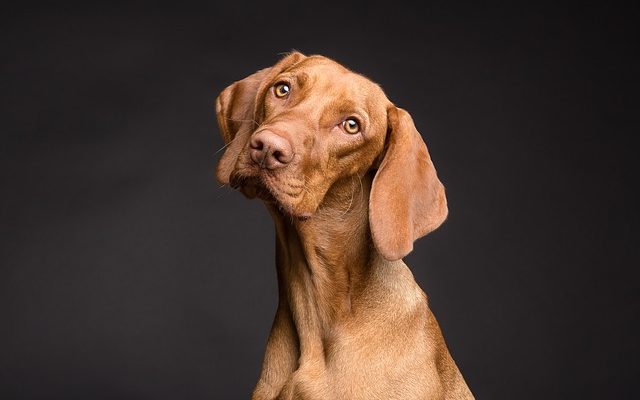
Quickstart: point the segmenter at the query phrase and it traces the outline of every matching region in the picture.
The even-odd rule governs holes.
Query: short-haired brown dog
[[[447,200],[426,147],[409,114],[390,102],[378,85],[325,57],[292,52],[275,64],[231,85],[219,95],[216,105],[217,119],[226,147],[216,171],[218,181],[238,189],[247,196],[263,199],[275,221],[279,303],[267,346],[260,377],[252,399],[356,400],[469,399],[474,398],[449,353],[426,297],[401,259],[413,249],[413,241],[437,228],[447,217]]]

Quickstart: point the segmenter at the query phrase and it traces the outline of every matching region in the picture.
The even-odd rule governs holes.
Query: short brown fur
[[[408,113],[392,104],[377,85],[327,58],[292,52],[270,68],[264,69],[226,88],[216,100],[217,119],[227,147],[216,169],[218,181],[240,189],[246,196],[263,198],[276,225],[276,259],[279,289],[279,303],[267,345],[262,370],[251,399],[355,400],[360,399],[474,399],[449,353],[426,297],[401,259],[413,249],[413,241],[437,228],[447,216],[446,196],[428,152]],[[350,117],[357,118],[361,130],[356,134],[347,133],[341,122]],[[284,82],[291,91],[281,99],[275,94],[274,85]]]

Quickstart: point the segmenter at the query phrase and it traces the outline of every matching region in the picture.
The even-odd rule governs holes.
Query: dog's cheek
[[[273,118],[274,114],[277,112],[277,108],[271,96],[270,88],[266,92],[264,95],[258,102],[257,107],[257,111],[255,115],[256,121],[260,124]]]

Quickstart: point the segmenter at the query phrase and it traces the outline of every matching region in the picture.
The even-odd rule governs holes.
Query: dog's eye
[[[274,87],[274,92],[276,96],[276,97],[281,98],[286,97],[290,92],[290,88],[288,84],[283,82],[276,84]]]
[[[347,118],[342,124],[343,128],[347,133],[351,134],[355,134],[359,132],[360,130],[360,126],[356,119],[351,118]]]

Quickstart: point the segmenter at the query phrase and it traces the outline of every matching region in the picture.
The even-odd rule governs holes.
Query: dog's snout
[[[287,139],[269,130],[264,130],[255,134],[250,141],[250,155],[252,160],[262,168],[270,169],[274,169],[282,167],[288,164],[293,159],[293,152],[291,144]]]

